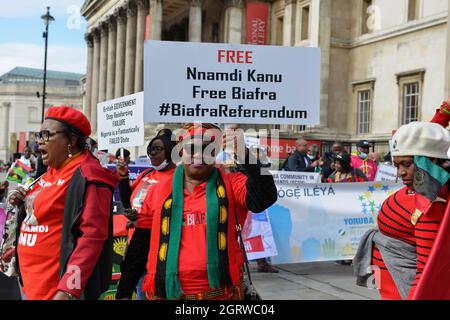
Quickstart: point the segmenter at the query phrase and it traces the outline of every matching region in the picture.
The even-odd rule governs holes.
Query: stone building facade
[[[281,130],[281,136],[295,138],[301,136],[323,142],[325,149],[336,139],[352,144],[361,139],[374,140],[376,151],[387,151],[389,139],[393,131],[403,124],[416,120],[429,121],[440,102],[450,96],[450,84],[449,45],[448,18],[449,0],[244,0],[86,0],[81,12],[88,22],[86,38],[88,46],[88,64],[84,110],[96,127],[96,103],[143,90],[143,43],[145,39],[234,43],[250,43],[246,31],[249,27],[246,19],[251,3],[267,3],[268,11],[267,44],[272,45],[321,47],[321,124],[313,127],[273,125]],[[150,138],[155,128],[149,126],[146,131],[146,139]],[[274,56],[274,63],[281,63]]]
[[[0,76],[0,160],[7,161],[16,153],[20,153],[26,144],[34,141],[34,137],[31,133],[39,131],[42,118],[42,98],[38,98],[35,93],[40,92],[42,95],[43,75],[43,70],[30,68],[18,67]],[[81,74],[47,70],[46,104],[46,108],[55,105],[66,105],[81,110],[82,104],[82,95],[80,82]]]

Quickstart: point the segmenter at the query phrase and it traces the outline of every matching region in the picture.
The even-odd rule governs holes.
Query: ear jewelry
[[[68,158],[72,158],[73,154],[72,156],[71,150],[71,146],[72,147],[70,143],[68,146]]]

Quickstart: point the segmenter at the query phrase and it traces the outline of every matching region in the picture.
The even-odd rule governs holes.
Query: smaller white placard
[[[379,164],[377,172],[375,179],[375,181],[383,182],[384,181],[396,181],[397,177],[397,168],[394,166],[389,165],[385,164]]]

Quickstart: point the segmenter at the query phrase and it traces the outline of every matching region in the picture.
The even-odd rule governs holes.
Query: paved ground
[[[356,286],[351,267],[347,266],[337,266],[332,262],[324,262],[320,263],[296,264],[279,266],[280,273],[276,274],[256,273],[256,266],[251,266],[254,285],[264,300],[378,300],[379,296],[377,292]],[[11,299],[19,299],[20,296],[17,287],[17,283],[16,279],[9,279],[0,274],[0,300]]]
[[[276,274],[257,273],[255,267],[250,268],[255,271],[252,274],[253,281],[257,290],[265,300],[379,300],[380,298],[377,291],[370,290],[356,286],[352,267],[348,266],[335,265],[334,262],[322,262],[318,263],[294,264],[278,266],[280,272]]]

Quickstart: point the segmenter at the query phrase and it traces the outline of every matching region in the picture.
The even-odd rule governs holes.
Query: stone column
[[[295,12],[294,7],[295,5],[294,0],[285,0],[285,8],[283,22],[283,45],[286,46],[290,46],[292,45],[293,35],[293,27],[295,24],[294,14]]]
[[[202,4],[203,0],[191,0],[190,4],[189,19],[189,41],[192,42],[201,42],[202,40]]]
[[[320,126],[326,128],[329,126],[328,116],[329,98],[329,87],[330,67],[331,45],[331,21],[332,7],[331,0],[321,0],[319,6],[320,17],[319,22],[319,32],[318,39],[321,50],[321,93],[320,106],[321,104],[320,113]]]
[[[226,0],[225,5],[226,3],[226,23],[225,27],[227,28],[226,33],[225,42],[235,44],[240,44],[242,41],[242,34],[243,12],[244,0]]]
[[[87,34],[86,33],[85,38],[87,45],[88,51],[87,72],[86,81],[85,102],[83,112],[89,119],[91,112],[92,90],[93,63],[94,57],[94,53],[93,38],[92,34]]]
[[[110,100],[114,98],[115,90],[115,79],[116,57],[116,49],[117,27],[115,17],[111,16],[108,20],[109,24],[108,26],[109,30],[108,39],[108,53],[107,77],[106,96],[106,100]]]
[[[94,126],[93,119],[96,118],[97,107],[99,92],[99,86],[100,64],[100,33],[98,29],[94,29],[92,33],[93,33],[94,41],[93,56],[94,56],[93,60],[92,77],[92,90],[91,107],[89,119],[92,127]]]
[[[143,91],[143,80],[144,58],[144,44],[145,36],[146,16],[148,12],[148,4],[147,0],[138,0],[137,3],[138,12],[137,15],[137,27],[136,50],[135,71],[134,88],[134,92],[138,92]]]
[[[117,20],[117,30],[116,53],[115,80],[114,95],[115,99],[124,95],[124,71],[125,65],[126,43],[126,11],[124,8],[116,9],[115,15]]]
[[[125,71],[124,91],[124,95],[128,95],[134,93],[134,80],[136,52],[136,21],[137,9],[134,3],[130,1],[127,8],[126,45]]]
[[[101,32],[100,59],[100,66],[99,89],[99,102],[102,102],[106,100],[106,86],[107,80],[108,58],[108,27],[107,23],[103,23],[100,28]]]
[[[0,121],[1,125],[0,138],[0,159],[6,161],[10,160],[9,159],[9,112],[11,104],[8,102],[3,102],[0,106]]]
[[[150,2],[150,39],[153,40],[161,40],[162,28],[162,22],[163,8],[162,6],[163,0],[149,0]]]

